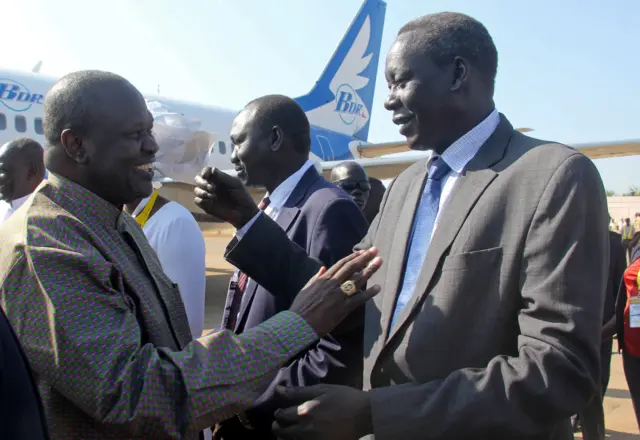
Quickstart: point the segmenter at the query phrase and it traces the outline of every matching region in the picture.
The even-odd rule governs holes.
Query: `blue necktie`
[[[436,217],[438,213],[440,198],[445,177],[451,169],[440,156],[431,165],[426,183],[419,203],[418,210],[414,219],[407,260],[401,290],[397,300],[391,323],[391,329],[401,312],[414,294],[415,287],[427,254]]]

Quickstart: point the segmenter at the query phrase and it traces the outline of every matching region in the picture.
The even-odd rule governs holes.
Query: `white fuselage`
[[[0,145],[20,137],[31,137],[46,146],[42,125],[44,96],[57,79],[39,74],[6,70],[2,69],[0,73]],[[196,141],[196,146],[202,154],[202,148],[206,148],[207,156],[206,165],[213,166],[223,169],[233,168],[230,159],[233,148],[229,138],[231,124],[238,111],[178,100],[150,94],[143,94],[146,100],[159,102],[174,112],[182,115],[188,119],[196,122],[195,127],[190,134],[193,138],[204,139],[208,145]]]

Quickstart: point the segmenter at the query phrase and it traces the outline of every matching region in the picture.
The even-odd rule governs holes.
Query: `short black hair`
[[[85,70],[71,73],[59,79],[49,91],[45,98],[43,116],[43,126],[45,138],[48,144],[56,146],[60,145],[60,138],[63,131],[67,129],[72,129],[84,135],[88,134],[94,120],[93,114],[99,90],[107,84],[117,83],[122,84],[130,84],[126,79],[114,73],[96,70]]]
[[[486,27],[479,21],[465,14],[450,12],[441,12],[423,16],[409,22],[400,29],[397,36],[414,31],[419,32],[420,45],[428,56],[438,65],[450,64],[457,55],[468,60],[480,71],[488,85],[494,86],[497,73],[498,59],[497,49]]]
[[[15,139],[3,145],[0,150],[10,151],[16,155],[24,164],[28,166],[34,171],[40,173],[44,173],[45,169],[44,162],[44,150],[40,143],[33,139],[25,137]]]
[[[286,136],[292,140],[294,149],[300,153],[309,153],[311,148],[310,125],[307,117],[304,111],[297,102],[288,96],[274,94],[272,95],[266,95],[253,100],[246,105],[244,109],[251,108],[255,109],[257,117],[261,126],[265,129],[270,129],[275,126],[280,127]]]

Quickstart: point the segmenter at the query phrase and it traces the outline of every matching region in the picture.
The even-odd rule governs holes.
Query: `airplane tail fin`
[[[383,0],[365,0],[359,11],[316,84],[308,94],[296,99],[306,113],[312,125],[353,137],[362,141],[367,141],[380,53],[386,6]]]

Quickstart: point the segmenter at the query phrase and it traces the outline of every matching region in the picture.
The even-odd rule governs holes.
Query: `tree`
[[[616,194],[615,191],[609,190],[606,191],[606,196],[608,197],[612,197],[617,195]]]
[[[636,186],[632,186],[628,189],[630,190],[623,195],[625,196],[640,196],[640,188],[639,188]]]

